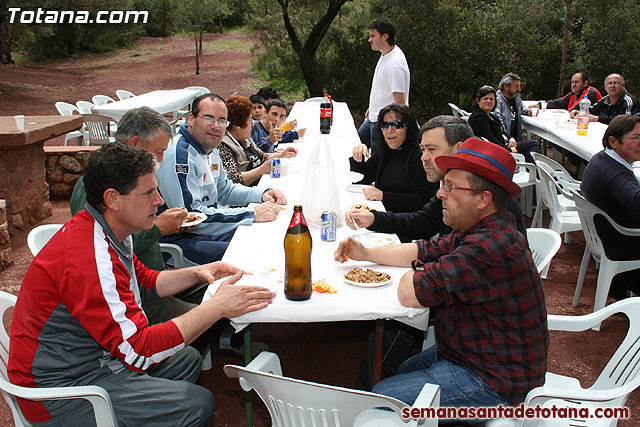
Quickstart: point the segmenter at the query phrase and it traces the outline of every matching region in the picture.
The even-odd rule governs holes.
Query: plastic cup
[[[541,109],[542,112],[546,111],[547,105],[546,101],[540,101]]]
[[[532,108],[530,109],[531,113],[532,118],[533,117],[537,117],[539,110],[538,108]]]
[[[562,113],[553,113],[553,122],[555,126],[559,125],[560,121],[560,120]]]
[[[18,131],[23,131],[24,129],[24,122],[25,116],[23,115],[15,115],[14,118],[15,118],[16,126]]]
[[[288,158],[281,158],[281,176],[287,176],[288,174],[289,164],[288,166],[289,160]]]

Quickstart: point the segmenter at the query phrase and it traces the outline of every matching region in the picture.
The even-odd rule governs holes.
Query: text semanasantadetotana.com
[[[523,403],[516,407],[505,407],[501,405],[494,407],[465,407],[413,408],[403,408],[402,417],[406,419],[418,419],[422,418],[431,419],[541,419],[557,418],[562,419],[575,419],[604,418],[629,419],[629,411],[628,407],[615,408],[569,407],[558,407],[554,405],[547,407],[542,407],[538,405],[531,407],[525,407]]]
[[[91,12],[84,10],[77,11],[63,10],[48,10],[40,8],[36,10],[24,9],[16,7],[8,8],[9,14],[9,23],[32,24],[89,24],[93,23],[104,24],[118,24],[139,23],[143,24],[147,23],[148,15],[148,11],[130,11],[108,10],[100,10],[95,13],[95,19],[91,17]]]

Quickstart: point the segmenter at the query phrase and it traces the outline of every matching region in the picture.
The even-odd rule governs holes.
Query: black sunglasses
[[[382,122],[380,125],[380,129],[383,130],[387,130],[390,126],[397,130],[403,128],[407,126],[407,122],[400,120],[393,120],[395,121],[387,122]]]

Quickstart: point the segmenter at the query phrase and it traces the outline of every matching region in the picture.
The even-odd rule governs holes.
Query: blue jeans
[[[377,144],[377,122],[371,122],[367,117],[358,130],[358,134],[360,138],[361,142],[371,149],[371,153],[373,153]]]
[[[397,398],[410,406],[414,403],[423,387],[427,383],[440,385],[441,389],[440,407],[493,407],[501,404],[507,406],[508,402],[489,386],[482,378],[469,368],[456,365],[439,357],[437,353],[437,344],[428,349],[406,360],[398,369],[395,375],[380,382],[373,388],[373,392]]]

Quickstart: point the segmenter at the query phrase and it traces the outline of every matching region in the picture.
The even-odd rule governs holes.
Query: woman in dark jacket
[[[508,138],[500,122],[492,113],[496,104],[496,90],[490,86],[482,86],[478,91],[474,103],[472,113],[467,122],[471,127],[475,136],[482,138],[501,146],[512,152],[517,152],[517,143],[514,138]]]
[[[381,200],[386,210],[393,212],[412,212],[420,210],[427,201],[434,195],[438,188],[438,184],[428,182],[420,157],[421,153],[419,149],[419,129],[416,119],[408,106],[393,103],[383,108],[380,112],[378,118],[378,141],[384,141],[378,145],[372,156],[365,161],[368,156],[368,148],[362,143],[353,148],[353,157],[349,159],[351,170],[363,174],[362,184],[376,183],[363,189],[363,193],[368,200]]]

